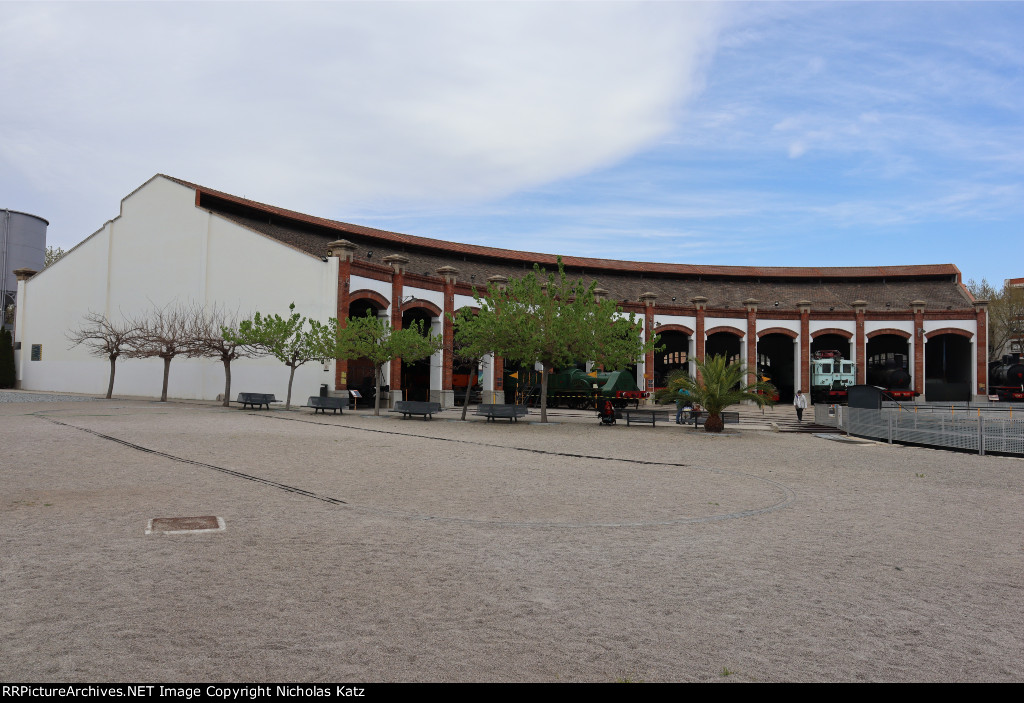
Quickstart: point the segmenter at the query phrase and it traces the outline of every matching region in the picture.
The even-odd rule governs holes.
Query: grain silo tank
[[[45,265],[46,239],[48,221],[35,215],[2,208],[0,212],[0,293],[3,304],[1,310],[6,310],[8,305],[13,304],[17,290],[17,280],[12,271],[21,268],[29,268],[40,272]]]

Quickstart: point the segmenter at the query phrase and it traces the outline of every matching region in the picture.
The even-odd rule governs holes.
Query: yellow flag
[[[512,378],[518,380],[519,374],[517,371],[516,373],[510,374],[510,378]]]

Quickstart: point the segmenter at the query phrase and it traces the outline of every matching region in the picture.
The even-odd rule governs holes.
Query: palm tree
[[[728,365],[726,357],[717,355],[706,358],[704,362],[695,361],[698,372],[698,380],[685,375],[679,375],[671,379],[667,389],[671,395],[681,390],[688,391],[691,401],[701,406],[708,413],[704,426],[706,432],[721,432],[724,426],[721,414],[727,407],[745,400],[753,401],[760,406],[771,405],[775,390],[772,384],[761,381],[745,385],[746,369],[739,361]]]

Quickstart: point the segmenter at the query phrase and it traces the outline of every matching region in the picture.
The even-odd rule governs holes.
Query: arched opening
[[[705,345],[705,358],[724,355],[730,364],[740,360],[741,338],[738,334],[728,331],[720,331],[708,335]]]
[[[757,343],[758,374],[762,378],[766,376],[779,392],[779,403],[786,404],[791,403],[795,394],[794,381],[795,376],[794,359],[795,336],[779,333],[768,333],[761,337]]]
[[[868,384],[885,388],[890,391],[903,393],[912,398],[911,365],[909,349],[909,335],[883,333],[870,336],[866,342],[866,380]]]
[[[404,399],[414,401],[430,401],[430,378],[431,356],[408,364],[402,361],[401,368],[401,387]],[[403,311],[402,320],[402,329],[407,329],[418,321],[422,322],[422,328],[425,335],[430,332],[432,322],[435,316],[428,309],[421,307],[413,307]]]
[[[660,343],[665,346],[664,350],[655,354],[654,369],[653,368],[655,390],[667,387],[667,376],[674,370],[688,370],[688,353],[690,341],[690,335],[679,331],[671,330],[660,332]]]
[[[345,383],[348,389],[359,391],[361,398],[360,403],[370,408],[375,400],[375,368],[372,362],[365,357],[347,360],[347,375]],[[368,312],[379,317],[385,309],[379,302],[368,297],[355,300],[349,306],[348,317],[352,319],[365,317]],[[384,399],[389,389],[387,385],[382,384],[381,389]]]
[[[971,397],[971,340],[967,337],[954,333],[936,334],[928,338],[925,345],[925,395],[929,402],[969,401]]]
[[[838,351],[843,359],[849,360],[852,358],[850,337],[845,336],[837,333],[823,333],[812,338],[811,347],[812,358],[816,353],[828,351]]]

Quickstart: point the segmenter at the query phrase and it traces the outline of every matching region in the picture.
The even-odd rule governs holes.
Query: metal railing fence
[[[841,429],[851,434],[892,442],[904,442],[970,451],[983,455],[990,452],[1024,455],[1024,408],[993,408],[941,405],[897,405],[879,410],[825,405],[814,405],[816,423]]]

